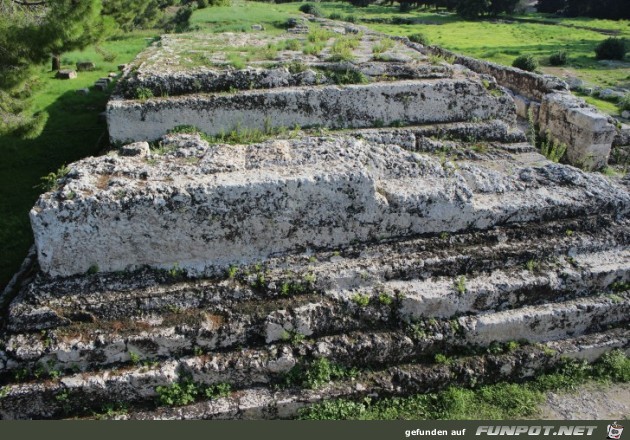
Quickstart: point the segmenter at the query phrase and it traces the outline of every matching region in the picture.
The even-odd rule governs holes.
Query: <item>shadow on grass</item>
[[[33,241],[28,213],[42,191],[39,187],[41,177],[58,169],[63,165],[96,153],[100,150],[99,139],[106,138],[106,123],[99,120],[99,113],[104,111],[108,94],[91,89],[89,95],[85,96],[78,95],[75,91],[69,91],[63,94],[44,110],[50,115],[41,136],[31,140],[20,139],[10,136],[0,136],[0,226],[0,291],[6,285],[21,263]]]

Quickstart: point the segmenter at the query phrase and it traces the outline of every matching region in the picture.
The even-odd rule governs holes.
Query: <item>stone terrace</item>
[[[0,344],[0,418],[92,417],[96,412],[128,419],[292,418],[306,405],[340,397],[361,400],[435,391],[450,386],[526,380],[561,365],[567,357],[591,361],[616,348],[630,354],[628,319],[630,308],[630,180],[592,173],[545,159],[515,125],[525,101],[501,85],[535,84],[527,110],[543,102],[541,120],[561,133],[592,110],[547,95],[566,97],[559,81],[505,69],[494,77],[487,74],[498,66],[450,64],[409,41],[395,41],[327,21],[310,22],[311,34],[302,22],[285,34],[167,35],[130,65],[107,111],[111,136],[123,145],[106,155],[74,162],[54,190],[42,195],[30,213],[37,247],[36,264],[26,271],[2,321]],[[195,390],[179,407],[164,406],[159,395],[179,387]],[[308,380],[324,359],[333,364],[335,373],[317,383]],[[595,117],[604,136],[608,136],[608,120]],[[603,140],[585,128],[580,139]]]

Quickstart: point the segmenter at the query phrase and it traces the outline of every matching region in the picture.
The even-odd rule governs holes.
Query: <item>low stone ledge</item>
[[[264,91],[247,91],[231,94],[200,95],[141,101],[112,100],[108,103],[107,114],[111,140],[117,142],[156,140],[169,130],[181,125],[193,125],[209,135],[216,135],[229,132],[236,128],[261,130],[272,127],[317,126],[332,128],[363,128],[386,125],[398,122],[405,125],[465,121],[473,119],[502,119],[513,124],[515,120],[514,102],[506,92],[489,93],[481,82],[469,80],[441,79],[418,81],[403,81],[357,85],[275,89]]]

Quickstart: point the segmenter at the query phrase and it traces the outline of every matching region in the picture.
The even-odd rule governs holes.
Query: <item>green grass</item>
[[[75,61],[90,60],[96,62],[98,70],[91,72],[80,72],[76,80],[59,80],[54,78],[54,73],[49,71],[47,64],[38,70],[39,88],[34,95],[31,108],[33,112],[44,110],[50,114],[42,134],[35,139],[23,140],[8,136],[0,136],[0,230],[0,288],[4,287],[21,263],[33,240],[28,213],[42,191],[40,178],[58,170],[64,165],[90,155],[97,154],[104,144],[98,142],[106,132],[105,123],[98,120],[98,114],[105,109],[108,94],[91,89],[89,96],[76,95],[75,89],[90,87],[99,78],[117,70],[117,65],[131,61],[158,33],[158,31],[134,33],[101,43],[100,47],[106,53],[115,55],[115,59],[108,62],[92,47],[85,50],[67,53],[62,56],[63,67],[74,67]]]
[[[468,388],[452,386],[442,391],[428,393],[407,397],[384,398],[376,401],[368,398],[361,401],[353,401],[341,399],[326,401],[301,410],[299,414],[300,419],[325,419],[394,420],[398,419],[415,420],[423,419],[482,420],[490,420],[513,419],[536,416],[540,405],[545,401],[546,392],[557,392],[574,390],[588,382],[594,381],[599,383],[624,382],[630,381],[630,359],[619,349],[606,354],[593,364],[567,360],[552,372],[540,375],[526,383],[515,383],[501,382],[494,384]],[[448,359],[440,355],[440,363],[447,363]]]
[[[230,6],[211,7],[194,11],[190,21],[191,29],[199,31],[216,33],[225,32],[250,32],[252,24],[262,24],[265,28],[265,32],[273,34],[279,34],[285,31],[284,24],[289,17],[298,17],[302,15],[298,10],[299,4],[293,3],[294,8],[282,8],[278,5],[268,3],[233,1]]]
[[[408,36],[420,32],[427,36],[432,43],[459,53],[509,66],[518,55],[531,54],[541,61],[541,71],[561,76],[568,74],[578,77],[591,84],[602,87],[630,87],[630,58],[624,64],[611,66],[595,61],[594,47],[608,36],[595,31],[561,26],[530,23],[504,23],[485,21],[463,21],[456,14],[428,12],[421,9],[399,14],[397,6],[371,5],[366,8],[355,8],[346,2],[322,2],[317,4],[327,17],[334,13],[341,16],[354,14],[362,24],[383,33],[400,36]],[[551,22],[618,31],[620,37],[630,38],[630,22],[626,20],[619,21],[583,18],[565,19],[550,18],[542,14],[530,14],[522,17],[547,20]],[[569,60],[566,66],[556,67],[545,65],[550,54],[566,50]],[[374,19],[395,19],[416,20],[417,24],[372,23],[368,21]],[[619,112],[599,100],[589,101],[607,113],[615,114]],[[298,10],[300,3],[286,3],[276,6],[281,10],[288,12]]]

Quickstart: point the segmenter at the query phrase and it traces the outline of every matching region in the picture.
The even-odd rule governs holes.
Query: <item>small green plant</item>
[[[170,278],[174,280],[184,279],[186,275],[186,271],[184,269],[180,268],[178,263],[175,263],[172,268],[166,271],[166,275]]]
[[[526,71],[532,72],[538,69],[538,62],[533,55],[522,55],[513,60],[512,66]]]
[[[58,189],[59,181],[60,180],[67,176],[70,170],[65,164],[56,171],[48,174],[40,178],[41,182],[38,187],[45,191],[50,191]]]
[[[295,74],[303,72],[307,70],[308,70],[308,66],[306,64],[299,61],[295,61],[288,63],[286,66],[290,73]]]
[[[626,43],[625,39],[621,38],[610,37],[604,40],[596,46],[595,51],[596,55],[596,59],[601,60],[623,60],[627,51]]]
[[[139,364],[141,360],[141,356],[137,353],[132,351],[129,351],[129,355],[131,363],[135,365]]]
[[[565,234],[565,236],[570,237],[572,237],[574,235],[574,231],[570,229],[566,229]]]
[[[430,44],[430,40],[429,39],[425,34],[421,33],[414,33],[408,37],[410,41],[416,43],[420,44],[425,45],[425,46]]]
[[[154,97],[154,94],[152,90],[146,87],[140,87],[136,88],[134,94],[135,98],[139,100],[146,100]]]
[[[86,273],[88,275],[93,275],[98,273],[99,271],[99,266],[95,264],[92,264],[88,269]]]
[[[380,304],[387,306],[391,305],[393,303],[393,299],[391,296],[384,292],[381,292],[378,297],[378,300]]]
[[[562,143],[551,137],[548,131],[542,140],[541,138],[540,147],[540,152],[546,157],[550,160],[554,162],[559,162],[560,160],[565,154],[567,150],[567,145]]]
[[[461,295],[465,293],[467,289],[466,284],[466,278],[463,274],[462,276],[458,277],[454,283],[456,291]]]
[[[228,279],[234,279],[238,272],[238,267],[236,266],[230,265],[226,272],[226,274]]]
[[[332,363],[327,358],[319,358],[309,362],[302,362],[293,367],[286,375],[283,382],[285,386],[300,386],[304,388],[313,389],[319,388],[331,381],[356,377],[359,371],[355,369],[348,369]]]
[[[220,398],[224,397],[228,397],[231,391],[231,385],[227,383],[217,383],[219,384],[211,385],[205,388],[204,393],[205,397],[212,399]]]
[[[372,47],[372,53],[375,54],[381,54],[390,50],[395,46],[395,41],[389,38],[384,38],[377,43],[377,44]]]
[[[534,272],[538,271],[540,267],[540,263],[533,259],[531,259],[527,261],[525,265],[526,269],[530,272]]]
[[[351,300],[356,304],[361,307],[367,307],[370,301],[370,296],[366,294],[362,294],[358,293],[351,297]]]
[[[160,405],[171,406],[183,406],[194,402],[199,393],[199,388],[192,380],[190,377],[183,377],[179,381],[166,386],[159,386],[155,388],[158,395],[158,401]]]
[[[328,77],[336,84],[340,85],[349,84],[364,84],[369,82],[368,77],[361,72],[357,70],[351,69],[347,69],[342,71],[332,71],[328,73]]]
[[[630,282],[625,282],[620,281],[612,283],[610,287],[613,292],[618,293],[624,292],[630,290]]]
[[[245,68],[246,66],[246,61],[243,57],[242,55],[235,53],[230,53],[227,57],[228,62],[233,68],[237,70],[241,70]]]
[[[447,232],[445,231],[440,233],[439,238],[442,240],[447,240],[449,237],[451,235]]]
[[[305,340],[306,336],[298,331],[294,330],[287,330],[283,331],[281,339],[284,341],[290,342],[292,346],[296,346],[300,344],[301,342]]]
[[[300,41],[296,39],[289,39],[284,42],[283,49],[293,51],[297,51],[301,50],[302,45]]]
[[[549,64],[552,66],[563,66],[567,64],[567,55],[565,51],[561,51],[553,53],[549,57]]]
[[[70,396],[69,395],[69,391],[67,390],[63,390],[55,395],[55,400],[56,400],[63,403],[66,402],[68,402]]]
[[[439,353],[435,355],[434,359],[435,363],[439,364],[443,364],[445,365],[449,364],[449,359],[446,355]]]

